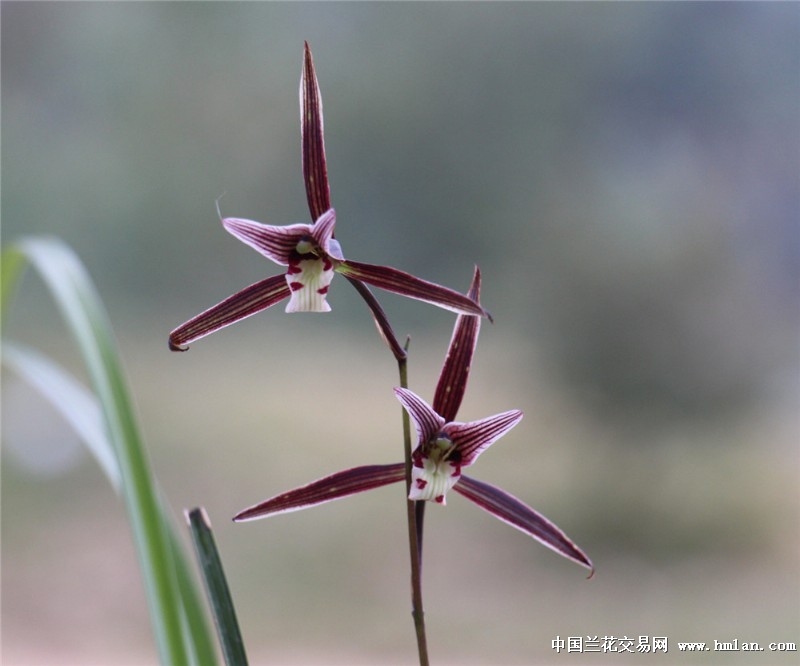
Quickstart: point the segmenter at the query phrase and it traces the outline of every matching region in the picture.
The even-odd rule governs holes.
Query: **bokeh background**
[[[156,473],[175,512],[203,504],[211,515],[253,664],[401,664],[414,662],[402,489],[397,486],[269,521],[234,526],[229,517],[256,501],[347,466],[395,461],[401,456],[400,409],[392,394],[397,371],[357,294],[341,278],[333,282],[330,315],[287,317],[277,308],[195,344],[186,355],[167,352],[166,337],[173,326],[277,268],[222,231],[214,207],[220,194],[223,213],[277,224],[308,221],[300,165],[297,92],[304,39],[312,46],[325,104],[328,160],[338,236],[348,257],[393,266],[465,290],[476,262],[484,272],[483,300],[497,322],[484,327],[461,417],[467,421],[514,407],[524,410],[525,421],[479,461],[473,475],[508,489],[554,520],[588,552],[598,567],[594,578],[454,495],[446,508],[430,507],[426,526],[425,593],[431,653],[435,664],[581,664],[588,655],[553,653],[555,636],[667,636],[668,654],[603,655],[603,664],[794,664],[798,653],[681,655],[677,641],[796,641],[800,638],[798,429],[800,5],[792,3],[354,3],[2,3],[2,234],[6,244],[25,234],[56,234],[75,247],[95,279],[115,325]],[[155,663],[155,650],[123,506],[63,423],[13,376],[3,375],[2,662],[11,666]],[[411,387],[430,400],[454,319],[436,308],[385,295],[382,300],[399,335],[411,334]],[[6,336],[34,344],[83,377],[76,351],[40,282],[28,276],[4,325]]]

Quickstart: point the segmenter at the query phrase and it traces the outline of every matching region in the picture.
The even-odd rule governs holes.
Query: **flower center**
[[[454,452],[455,446],[450,438],[443,433],[440,433],[437,437],[428,444],[428,455],[430,458],[438,463],[447,461],[450,455]]]
[[[318,254],[316,244],[312,239],[306,238],[302,238],[297,244],[295,249],[297,253],[302,256],[309,254]]]

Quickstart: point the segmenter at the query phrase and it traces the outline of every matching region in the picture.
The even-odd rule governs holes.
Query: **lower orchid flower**
[[[434,408],[413,392],[405,388],[394,388],[395,394],[415,424],[418,441],[412,455],[411,481],[408,499],[445,504],[447,492],[452,489],[494,516],[516,528],[569,559],[593,571],[592,561],[556,525],[515,497],[501,489],[462,474],[463,469],[472,465],[485,450],[519,423],[524,414],[518,410],[508,411],[476,421],[464,423],[453,420],[462,400],[479,329],[479,317],[472,315],[459,315],[434,398]],[[339,472],[269,499],[246,509],[236,515],[233,520],[241,522],[303,509],[401,481],[406,478],[405,463],[361,466]],[[476,268],[474,281],[468,295],[478,302],[480,274]]]

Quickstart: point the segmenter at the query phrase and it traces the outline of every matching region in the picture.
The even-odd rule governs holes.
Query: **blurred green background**
[[[279,224],[308,221],[300,164],[298,89],[303,40],[311,43],[324,100],[328,163],[339,238],[348,258],[392,265],[464,290],[476,262],[484,273],[483,301],[497,322],[484,326],[461,418],[468,420],[519,407],[527,418],[475,466],[473,476],[502,486],[553,519],[595,559],[595,579],[454,495],[446,508],[430,507],[426,525],[425,594],[431,656],[436,664],[581,664],[588,656],[552,652],[555,636],[667,636],[669,654],[604,655],[603,664],[796,664],[797,652],[679,654],[677,641],[796,641],[800,638],[798,429],[800,5],[789,3],[468,3],[2,3],[2,230],[4,244],[24,234],[55,233],[76,248],[99,286],[119,336],[156,473],[175,511],[203,504],[211,516],[253,664],[399,664],[414,662],[402,489],[397,486],[269,521],[234,526],[229,517],[252,503],[347,466],[400,459],[400,408],[392,394],[397,372],[357,294],[340,277],[333,282],[330,315],[286,317],[279,307],[195,344],[186,355],[167,352],[167,332],[211,304],[278,269],[224,232],[214,210],[219,195],[224,214]],[[2,662],[9,665],[153,664],[156,655],[123,506],[56,416],[12,376],[3,375]],[[411,334],[410,387],[430,400],[453,324],[450,313],[388,295],[381,298],[399,335]],[[77,354],[40,283],[28,277],[4,326],[7,336],[38,346],[82,376]]]

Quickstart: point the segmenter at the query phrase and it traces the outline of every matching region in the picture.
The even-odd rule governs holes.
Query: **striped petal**
[[[523,413],[518,410],[512,410],[477,421],[466,423],[448,423],[444,428],[444,433],[451,439],[457,450],[461,455],[460,461],[462,466],[468,466],[474,463],[480,454],[511,429],[522,419]]]
[[[255,221],[236,218],[226,218],[222,222],[225,229],[234,236],[277,264],[285,266],[289,264],[291,255],[297,252],[297,244],[312,238],[314,226],[306,224],[295,224],[282,226],[266,225]]]
[[[316,219],[330,208],[330,196],[325,156],[322,100],[314,68],[311,51],[306,41],[304,53],[304,60],[300,84],[301,137],[302,151],[302,165],[308,204],[312,219]]]
[[[592,561],[556,525],[512,495],[492,485],[462,475],[454,490],[497,518],[539,541],[539,542],[563,556],[589,569],[591,578],[594,571]]]
[[[278,275],[256,283],[249,286],[191,319],[171,332],[169,338],[169,348],[174,351],[185,351],[192,342],[274,305],[288,297],[291,292],[283,275]]]
[[[337,260],[343,260],[340,244],[333,237],[336,220],[335,209],[327,209],[312,225],[304,224],[297,224],[281,226],[267,225],[255,221],[236,218],[227,218],[222,221],[224,228],[234,236],[277,264],[287,266],[300,255],[311,254],[318,256],[328,255]]]
[[[339,242],[333,238],[336,221],[335,209],[329,208],[317,218],[311,230],[311,234],[314,240],[323,253],[335,259],[340,261],[344,259]]]
[[[405,476],[404,463],[364,466],[342,471],[274,497],[242,511],[234,517],[234,521],[241,522],[262,518],[272,515],[305,509],[358,493],[366,491],[403,480]]]
[[[454,312],[485,316],[491,320],[490,314],[473,300],[465,295],[445,287],[426,281],[394,268],[379,266],[347,260],[339,263],[336,268],[337,272],[363,281],[373,286],[401,295],[423,301]]]
[[[434,411],[424,400],[408,389],[398,387],[394,389],[395,394],[410,416],[415,426],[417,433],[420,446],[430,441],[438,434],[445,424],[445,420]]]
[[[480,328],[481,317],[470,315],[458,314],[446,357],[435,392],[433,402],[433,409],[449,422],[454,420],[463,399]],[[476,265],[472,282],[467,296],[475,302],[479,303],[481,277],[480,271]]]

